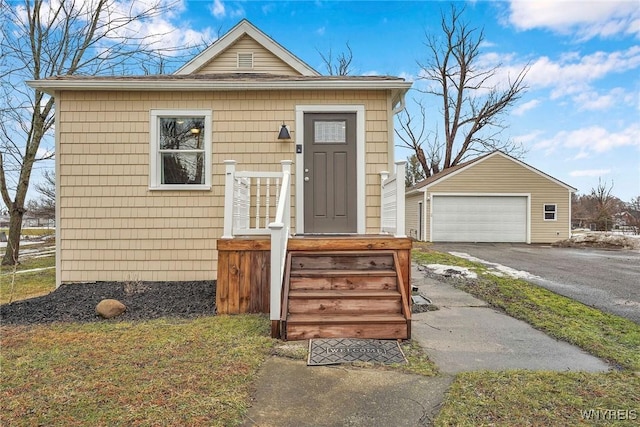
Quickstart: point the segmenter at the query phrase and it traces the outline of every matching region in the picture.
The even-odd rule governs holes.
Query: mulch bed
[[[105,321],[95,313],[95,306],[103,299],[111,298],[121,301],[127,308],[122,315],[110,321],[126,321],[151,319],[163,317],[180,317],[184,318],[215,314],[215,281],[193,281],[191,282],[104,282],[63,285],[48,295],[15,302],[8,304],[0,305],[0,321],[1,325],[14,324],[36,324],[58,322],[84,322]]]

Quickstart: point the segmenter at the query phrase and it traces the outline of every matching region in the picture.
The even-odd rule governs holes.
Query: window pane
[[[205,184],[205,170],[204,153],[162,153],[161,180],[161,184]]]
[[[555,213],[553,212],[549,213],[545,213],[544,215],[544,219],[547,220],[551,220],[555,219]]]
[[[556,205],[544,205],[544,211],[547,212],[555,212],[556,208]]]
[[[314,143],[346,143],[346,121],[316,121],[314,124]]]
[[[160,118],[159,122],[160,130],[160,149],[175,149],[173,150],[185,149],[189,150],[194,149],[203,149],[204,135],[204,117],[179,117],[177,118]]]

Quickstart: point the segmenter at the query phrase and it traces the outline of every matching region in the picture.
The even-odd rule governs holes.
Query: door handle
[[[307,176],[305,176],[304,179],[305,182],[307,182],[311,179]]]

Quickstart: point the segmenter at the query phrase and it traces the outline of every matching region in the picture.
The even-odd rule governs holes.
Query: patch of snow
[[[464,267],[455,266],[438,264],[429,264],[425,266],[434,273],[445,276],[458,275],[473,279],[477,279],[477,274],[469,269]]]
[[[640,249],[640,236],[636,235],[616,233],[614,232],[586,232],[588,233],[578,234],[574,233],[570,239],[558,242],[558,246],[569,246],[576,244],[586,246],[603,247],[616,247],[632,249]]]
[[[510,267],[497,263],[490,262],[470,255],[462,252],[449,252],[449,254],[474,262],[480,263],[488,267],[490,273],[500,277],[510,277],[518,279],[530,280],[535,279],[541,279],[541,278],[526,271],[514,269]]]

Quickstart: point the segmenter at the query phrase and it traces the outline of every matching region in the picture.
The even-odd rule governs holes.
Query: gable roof
[[[501,156],[561,186],[570,191],[577,191],[577,189],[519,160],[501,151],[496,150],[455,166],[446,169],[416,184],[406,191],[412,193],[418,191],[423,192],[436,183],[439,183],[449,178],[486,160],[495,156]]]
[[[202,68],[244,36],[247,35],[252,38],[266,49],[303,76],[320,76],[318,72],[294,55],[278,43],[261,31],[247,20],[243,19],[234,27],[197,56],[175,72],[174,74],[179,75],[191,74]]]

